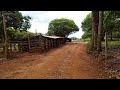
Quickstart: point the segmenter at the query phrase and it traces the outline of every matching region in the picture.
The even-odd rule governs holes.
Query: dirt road
[[[0,79],[103,79],[108,77],[108,73],[107,75],[104,70],[104,65],[101,61],[101,63],[97,62],[90,57],[86,52],[86,45],[83,43],[67,43],[67,44],[59,48],[54,49],[46,53],[41,54],[37,53],[26,53],[18,54],[19,56],[19,58],[15,58],[14,60],[6,61],[2,62],[1,60],[0,62]]]

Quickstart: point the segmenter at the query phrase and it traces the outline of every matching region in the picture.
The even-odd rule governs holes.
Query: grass
[[[114,48],[120,46],[120,41],[108,41],[108,48]],[[105,47],[105,42],[102,42],[102,46]]]
[[[90,40],[90,38],[86,38],[81,40],[84,42],[89,42]]]
[[[108,48],[115,48],[119,46],[120,48],[120,40],[115,38],[113,38],[113,41],[110,41],[109,37],[108,40]],[[83,39],[80,41],[85,42],[89,42],[90,40],[90,38],[85,38],[87,39]],[[103,41],[102,44],[103,47],[105,47],[105,41]]]

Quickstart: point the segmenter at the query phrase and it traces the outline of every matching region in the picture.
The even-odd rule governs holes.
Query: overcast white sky
[[[42,33],[45,34],[48,30],[48,25],[51,20],[58,18],[58,19],[61,18],[67,18],[73,20],[74,20],[75,24],[79,27],[79,31],[71,35],[68,36],[70,37],[74,37],[81,38],[81,37],[83,34],[83,32],[81,28],[81,22],[83,21],[87,14],[91,12],[92,11],[19,11],[23,14],[21,15],[28,15],[32,17],[31,24],[32,25],[30,29],[29,30],[29,31],[34,32],[35,32],[35,28],[36,29],[38,33]]]

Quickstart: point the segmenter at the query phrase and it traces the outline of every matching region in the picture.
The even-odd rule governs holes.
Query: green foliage
[[[112,34],[112,36],[118,38],[120,38],[120,25],[119,27],[120,23],[120,11],[104,11],[104,22],[103,20],[104,24],[103,22],[104,26],[104,33],[106,30],[109,34],[108,37],[110,37],[111,32]],[[82,22],[82,26],[81,27],[84,32],[83,37],[82,35],[83,40],[85,38],[87,38],[91,36],[92,26],[92,16],[90,12]]]
[[[7,29],[8,35],[10,39],[14,39],[16,35],[17,32],[19,32],[12,27],[8,27]]]
[[[83,32],[84,30],[84,34],[82,35],[82,39],[89,38],[91,37],[92,25],[92,13],[90,12],[82,22],[82,26],[81,27]]]
[[[89,42],[90,40],[90,38],[85,38],[81,40],[84,42]]]
[[[92,13],[90,12],[82,22],[81,25],[82,23],[81,29],[82,27],[82,31],[86,32],[90,32],[92,29]]]
[[[5,37],[3,35],[3,27],[1,12],[4,12],[6,23],[6,27],[8,34],[9,39],[15,39],[17,37],[17,39],[19,35],[21,39],[22,38],[26,36],[24,35],[28,35],[26,34],[27,32],[22,33],[24,32],[20,33],[19,31],[27,31],[31,26],[30,22],[31,18],[30,16],[23,16],[22,13],[21,13],[18,11],[0,11],[0,38],[1,38]],[[17,35],[17,33],[19,33],[18,36]]]
[[[120,11],[105,11],[104,16],[104,30],[108,32],[111,32],[120,31],[120,26],[119,28],[120,22]]]
[[[70,34],[75,32],[78,31],[79,31],[79,29],[77,25],[75,24],[73,20],[68,19],[64,18],[60,18],[62,19],[55,19],[50,22],[48,28],[48,33],[46,34],[51,35],[53,35],[65,37],[69,37],[67,36],[70,35]]]
[[[29,16],[24,16],[23,19],[24,19],[21,27],[22,30],[26,31],[31,27],[30,20],[33,19]]]
[[[30,37],[35,36],[35,33],[23,31],[21,32],[18,30],[15,35],[16,35],[15,38],[16,40],[20,40],[26,38],[28,38],[28,35],[32,36]]]
[[[32,36],[30,37],[35,36],[35,33],[23,31],[20,31],[18,28],[17,30],[11,27],[9,27],[8,29],[7,27],[8,35],[10,40],[20,40],[28,37],[28,35]]]
[[[9,27],[13,27],[14,29],[25,30],[25,31],[31,27],[31,26],[30,22],[31,18],[30,16],[23,16],[21,12],[17,11],[2,11],[5,13],[6,25],[7,29]],[[0,29],[2,30],[3,29],[2,24],[2,17],[0,14]]]
[[[114,32],[113,33],[113,38],[120,38],[120,31],[116,31]]]
[[[113,41],[108,41],[108,48],[115,48],[120,47],[120,39],[119,41],[117,40]],[[102,46],[105,47],[105,42],[102,42]]]
[[[6,21],[6,26],[9,27],[14,27],[15,29],[20,28],[23,21],[23,17],[21,13],[17,11],[0,11],[4,13]],[[0,21],[2,25],[2,16],[0,16]]]
[[[87,32],[84,32],[83,36],[82,34],[82,39],[89,38],[91,37],[91,33]]]

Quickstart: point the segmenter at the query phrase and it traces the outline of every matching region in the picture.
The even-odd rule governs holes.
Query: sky
[[[92,11],[19,11],[21,12],[23,16],[30,15],[28,16],[32,17],[32,20],[30,21],[31,23],[31,28],[27,31],[33,32],[37,31],[37,33],[43,33],[43,34],[47,33],[48,29],[48,26],[51,21],[55,19],[63,18],[67,18],[73,20],[78,27],[79,27],[79,31],[68,36],[69,37],[74,37],[81,38],[81,36],[82,36],[84,32],[82,30],[81,26],[81,22],[83,21],[87,14],[88,14]]]

